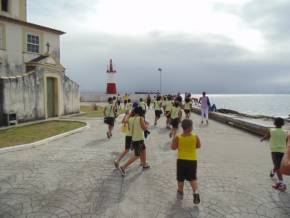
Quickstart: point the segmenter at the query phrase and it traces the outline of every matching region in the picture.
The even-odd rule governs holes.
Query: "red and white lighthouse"
[[[113,69],[113,64],[112,59],[110,59],[110,63],[107,70],[108,79],[107,84],[107,88],[106,93],[109,94],[117,94],[117,87],[114,79],[116,72],[117,71]]]

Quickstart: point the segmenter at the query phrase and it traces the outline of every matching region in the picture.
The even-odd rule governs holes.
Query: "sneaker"
[[[105,133],[107,134],[107,137],[109,140],[110,136],[109,132]]]
[[[143,165],[143,170],[149,169],[150,167],[150,165],[146,164],[147,165]]]
[[[184,195],[184,192],[182,192],[178,190],[177,189],[177,194],[182,195]]]
[[[177,196],[177,198],[181,200],[183,200],[184,196],[184,193],[180,191],[177,190],[177,194],[176,192]]]
[[[272,179],[275,175],[275,172],[273,168],[270,172],[270,175],[269,175]]]
[[[122,176],[125,177],[126,175],[125,169],[124,169],[121,167],[119,167],[119,170]]]
[[[116,160],[114,160],[114,165],[118,170],[119,166],[119,162]]]
[[[193,196],[193,203],[195,204],[199,204],[200,202],[200,195],[198,193],[194,193]]]
[[[287,188],[285,184],[281,183],[277,183],[271,187],[273,188],[280,191],[285,191]]]

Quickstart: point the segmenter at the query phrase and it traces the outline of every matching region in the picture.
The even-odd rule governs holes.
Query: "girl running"
[[[116,105],[113,104],[113,100],[110,96],[108,99],[108,104],[105,108],[103,114],[104,112],[104,121],[108,126],[107,137],[110,138],[112,137],[112,131],[114,127],[115,119],[115,115]]]
[[[162,105],[161,96],[158,96],[156,99],[155,103],[154,101],[155,118],[154,126],[158,125],[157,124],[157,122],[160,118],[162,113],[163,113],[161,107],[162,109]]]
[[[188,98],[185,98],[184,110],[186,118],[187,119],[189,119],[191,114],[192,106],[192,102],[190,98],[191,97],[186,97]]]
[[[172,102],[172,96],[168,95],[165,103],[165,107],[166,123],[166,128],[169,129],[170,129],[170,124],[171,110],[173,105]]]
[[[172,128],[169,136],[171,137],[169,138],[174,137],[175,139],[176,135],[179,125],[180,121],[182,117],[181,105],[179,101],[175,101],[173,106],[171,110],[171,122]]]
[[[114,164],[116,168],[119,168],[119,164],[122,159],[128,154],[131,148],[132,139],[132,135],[130,129],[125,138],[125,149],[118,158],[118,159],[114,161]],[[134,111],[133,111],[124,118],[122,123],[125,125],[132,126],[133,118],[135,115]]]
[[[129,129],[131,133],[132,137],[132,146],[134,150],[134,156],[129,159],[125,165],[119,167],[120,173],[121,171],[122,176],[126,176],[126,169],[134,162],[138,159],[140,158],[143,168],[143,169],[147,169],[150,168],[150,167],[146,161],[146,149],[144,141],[145,140],[144,133],[147,130],[148,126],[145,122],[143,116],[142,118],[143,111],[141,107],[135,107],[134,112],[135,116],[131,118],[133,119],[129,126]]]

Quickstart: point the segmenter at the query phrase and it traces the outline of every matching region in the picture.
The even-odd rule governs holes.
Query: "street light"
[[[160,73],[160,87],[159,92],[160,90],[160,95],[162,95],[162,69],[160,68],[158,68],[158,70]]]

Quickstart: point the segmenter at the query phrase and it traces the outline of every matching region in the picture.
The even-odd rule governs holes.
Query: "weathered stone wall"
[[[79,113],[80,111],[80,96],[79,85],[73,81],[71,80],[66,76],[64,76],[64,78],[62,82],[63,90],[64,112],[65,116],[66,114],[70,114]]]
[[[3,118],[4,120],[3,115],[3,82],[0,78],[0,125],[1,127],[1,123],[4,121]]]
[[[23,122],[32,120],[45,119],[44,108],[44,97],[43,92],[44,94],[43,74],[40,69],[40,71],[31,74],[23,76],[6,79],[2,79],[3,103],[3,114],[13,113],[17,113],[17,118],[19,122]]]

